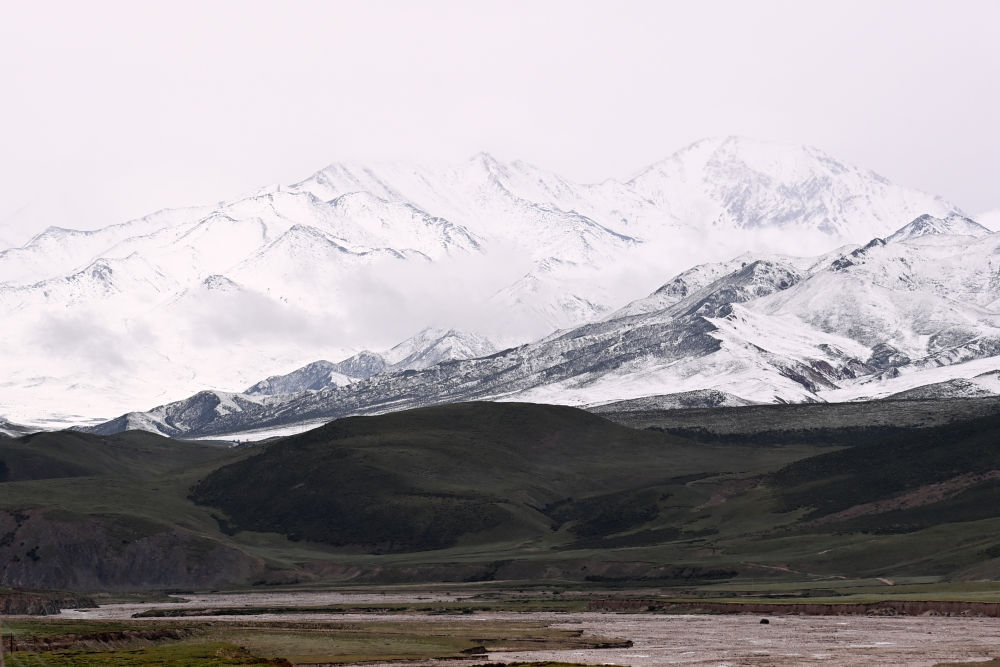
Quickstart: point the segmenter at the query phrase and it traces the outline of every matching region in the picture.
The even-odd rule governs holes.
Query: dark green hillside
[[[0,482],[8,482],[68,477],[119,475],[135,477],[150,477],[218,458],[226,453],[222,448],[197,442],[177,441],[142,431],[132,431],[110,436],[97,436],[75,431],[39,433],[0,441]]]
[[[613,582],[702,577],[715,573],[812,572],[851,576],[859,572],[940,574],[982,565],[989,574],[1000,540],[983,541],[981,520],[1000,519],[997,501],[999,416],[873,435],[845,448],[858,428],[850,421],[797,443],[791,430],[783,444],[765,444],[753,433],[716,442],[694,442],[660,432],[631,430],[572,408],[539,405],[470,403],[343,420],[269,445],[260,452],[215,471],[193,488],[193,499],[224,510],[236,530],[278,532],[297,539],[381,554],[426,552],[424,564],[407,555],[400,577],[530,578],[545,570],[551,576]],[[395,561],[387,554],[365,566],[391,569]],[[766,428],[782,428],[781,410],[775,410]],[[890,536],[873,544],[871,532]],[[766,569],[770,561],[789,569]],[[463,562],[443,567],[450,557]]]
[[[463,535],[502,527],[507,535],[546,534],[565,524],[578,536],[612,535],[658,518],[657,500],[668,491],[638,491],[684,474],[758,470],[767,465],[777,452],[695,444],[670,435],[632,430],[577,409],[560,406],[505,403],[467,403],[407,411],[376,417],[347,418],[267,446],[261,453],[213,472],[193,489],[192,499],[224,510],[237,528],[283,533],[290,537],[384,552],[435,549],[454,545]],[[625,492],[615,503],[566,501]]]
[[[877,442],[824,454],[793,463],[771,476],[770,481],[783,490],[781,494],[786,510],[808,506],[811,510],[806,518],[817,518],[858,505],[884,499],[963,476],[974,479],[974,475],[1000,471],[1000,415],[889,436]],[[977,519],[997,515],[1000,504],[987,503],[980,506]],[[997,481],[986,478],[981,483],[996,487]]]
[[[600,586],[746,586],[763,591],[778,581],[815,582],[822,589],[846,577],[916,578],[919,582],[1000,579],[1000,415],[925,420],[929,405],[903,405],[912,417],[904,431],[892,426],[881,404],[840,405],[833,409],[774,408],[767,411],[706,413],[705,427],[728,426],[697,441],[660,431],[632,429],[575,408],[536,404],[468,403],[339,420],[305,433],[241,449],[174,440],[136,431],[107,437],[72,432],[50,433],[0,441],[0,585],[73,590],[196,588],[243,585],[468,581],[553,581]]]
[[[178,441],[135,430],[113,436],[97,436],[71,431],[34,434],[0,442],[0,584],[18,587],[86,590],[207,585],[241,581],[261,566],[258,560],[217,538],[216,521],[184,498],[191,481],[239,454],[212,444]]]

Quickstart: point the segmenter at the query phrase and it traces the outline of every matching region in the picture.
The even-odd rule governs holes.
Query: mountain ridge
[[[0,256],[0,307],[19,316],[0,333],[0,360],[10,375],[0,387],[0,411],[22,421],[55,413],[91,417],[158,402],[208,386],[237,392],[277,369],[298,367],[319,359],[343,359],[362,350],[383,348],[428,326],[469,331],[509,348],[607,316],[670,276],[697,263],[721,261],[747,251],[756,258],[794,247],[829,251],[830,246],[884,237],[918,215],[959,216],[962,211],[941,199],[902,187],[812,149],[730,137],[702,142],[648,168],[629,181],[581,185],[521,161],[502,162],[484,153],[458,165],[332,165],[290,186],[275,186],[208,207],[168,211],[80,236],[54,230]],[[60,394],[58,410],[50,397]]]
[[[990,267],[1000,243],[1000,233],[974,237],[938,231],[939,243],[927,244],[921,237],[888,243],[880,239],[832,258],[745,257],[714,267],[698,267],[667,282],[665,286],[608,318],[554,334],[539,341],[486,356],[448,362],[413,371],[380,373],[346,386],[328,386],[315,392],[272,397],[279,404],[230,413],[165,434],[210,435],[360,414],[370,414],[461,400],[525,400],[543,403],[588,404],[696,391],[717,391],[733,400],[755,403],[842,400],[884,396],[910,389],[905,383],[928,372],[938,373],[922,385],[1000,369],[1000,312],[987,310],[977,304],[996,302],[1000,286],[980,278],[963,301],[953,285],[939,282],[943,274],[969,287],[968,280],[983,273],[983,266],[969,261],[981,257]],[[164,410],[183,410],[183,400]],[[879,298],[857,300],[865,291]]]

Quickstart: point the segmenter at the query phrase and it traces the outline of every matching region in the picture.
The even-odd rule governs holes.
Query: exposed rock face
[[[70,608],[96,608],[97,604],[89,597],[79,596],[62,593],[52,593],[17,591],[0,592],[0,614],[7,615],[46,615],[59,613],[59,609]]]
[[[125,590],[182,587],[209,587],[245,581],[264,568],[261,562],[237,550],[194,535],[149,523],[140,525],[133,519],[126,521],[110,517],[97,517],[48,512],[44,508],[20,511],[0,511],[0,584],[17,588],[44,588],[70,590]]]

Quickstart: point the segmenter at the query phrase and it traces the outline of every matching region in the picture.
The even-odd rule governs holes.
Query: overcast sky
[[[228,198],[266,184],[295,182],[332,161],[391,159],[460,160],[484,149],[503,159],[523,159],[582,181],[623,178],[701,137],[732,134],[819,146],[840,159],[877,170],[894,181],[943,195],[973,214],[1000,207],[1000,44],[1000,1],[821,1],[817,2],[518,1],[282,2],[90,2],[7,2],[0,25],[0,241],[19,243],[46,224],[83,228],[102,226],[160,209]]]

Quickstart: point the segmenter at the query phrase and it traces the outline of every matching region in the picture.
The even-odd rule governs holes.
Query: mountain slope
[[[19,437],[25,435],[33,431],[30,428],[10,422],[2,417],[0,417],[0,438],[11,437]]]
[[[962,212],[938,198],[897,186],[870,172],[840,163],[815,149],[730,138],[699,142],[627,181],[581,185],[520,161],[504,162],[483,153],[457,165],[335,164],[292,186],[263,188],[244,197],[206,207],[164,212],[90,233],[51,228],[22,247],[0,253],[0,307],[14,315],[0,333],[0,361],[9,374],[0,384],[0,412],[15,419],[91,417],[157,403],[207,386],[235,392],[280,369],[386,347],[426,327],[467,331],[509,347],[603,317],[692,264],[722,261],[749,251],[748,263],[806,247],[825,252],[835,245],[867,242],[924,213],[954,222]],[[722,277],[733,268],[699,279],[687,274],[692,291]]]
[[[714,581],[761,587],[761,572],[773,583],[819,579],[825,589],[842,577],[929,577],[953,581],[995,579],[998,573],[997,432],[996,399],[952,400],[944,411],[928,400],[828,406],[754,406],[693,411],[686,423],[710,427],[691,432],[697,441],[659,430],[633,430],[575,408],[513,403],[468,403],[339,420],[310,432],[234,450],[133,432],[110,438],[62,431],[0,442],[0,531],[0,585],[122,590],[259,585],[513,580],[684,587]],[[676,426],[675,411],[645,410],[640,418],[660,417]]]
[[[252,395],[265,395],[288,394],[341,386],[382,373],[426,368],[444,362],[483,356],[495,352],[495,346],[485,338],[464,332],[428,328],[382,353],[364,351],[337,363],[322,360],[308,364],[286,375],[269,377],[247,389],[245,393]]]
[[[549,537],[558,526],[570,526],[565,537],[601,537],[638,526],[655,517],[661,501],[668,496],[659,489],[673,479],[696,472],[748,470],[767,465],[777,452],[755,453],[732,446],[726,458],[712,448],[667,435],[628,429],[575,408],[511,403],[465,403],[370,417],[349,418],[260,447],[259,453],[214,471],[193,488],[194,500],[222,509],[240,530],[277,531],[295,539],[362,548],[371,553],[409,552],[452,547],[461,540],[521,539]],[[570,499],[615,497],[620,506],[615,516],[591,503],[570,503]],[[641,506],[625,509],[630,501]]]
[[[147,433],[134,432],[105,437],[62,431],[0,440],[0,527],[5,537],[0,543],[0,585],[88,590],[130,590],[185,586],[217,586],[241,582],[264,570],[264,561],[228,542],[209,513],[200,510],[185,498],[191,478],[234,459],[235,453],[217,445],[170,440]]]
[[[514,400],[582,404],[709,390],[752,402],[788,402],[840,400],[887,395],[917,386],[1000,369],[1000,314],[995,309],[1000,287],[993,279],[1000,235],[975,236],[936,232],[887,243],[879,238],[864,246],[814,258],[747,257],[715,266],[702,266],[676,277],[645,299],[633,303],[601,321],[554,334],[537,342],[476,359],[443,363],[415,372],[384,372],[348,385],[282,397],[250,413],[213,414],[187,431],[166,429],[162,433],[208,435],[469,399]],[[184,411],[185,401],[162,408]],[[927,223],[920,218],[902,231]]]

